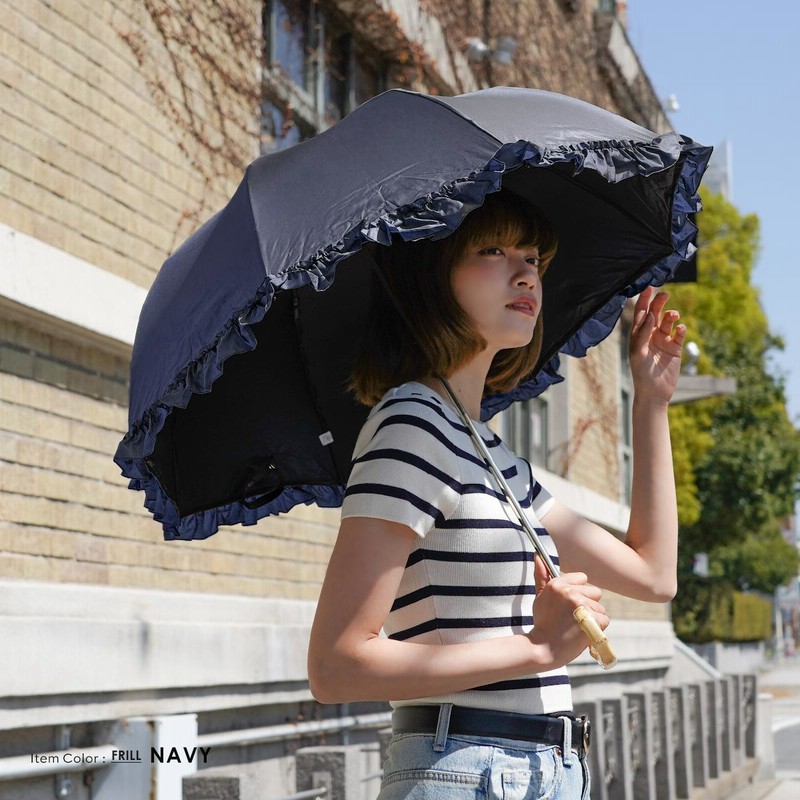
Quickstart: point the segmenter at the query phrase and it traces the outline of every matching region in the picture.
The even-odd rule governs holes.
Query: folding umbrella
[[[356,436],[368,412],[344,388],[362,338],[373,289],[371,252],[399,237],[406,241],[447,236],[492,192],[508,188],[538,205],[557,227],[560,248],[543,281],[544,341],[535,370],[510,393],[486,397],[481,412],[485,420],[515,401],[534,396],[558,380],[559,352],[580,356],[611,333],[626,300],[649,285],[662,285],[691,253],[695,228],[688,215],[700,209],[696,192],[711,151],[676,133],[659,135],[585,102],[545,91],[500,87],[448,98],[392,89],[370,100],[332,128],[299,145],[255,160],[230,202],[195,233],[164,263],[143,305],[133,351],[128,431],[114,456],[133,489],[145,491],[145,505],[163,525],[166,539],[208,538],[223,524],[252,524],[265,515],[285,512],[297,504],[341,505]]]

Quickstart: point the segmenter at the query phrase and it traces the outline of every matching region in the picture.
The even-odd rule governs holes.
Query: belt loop
[[[565,766],[571,766],[573,762],[572,745],[572,727],[573,721],[570,717],[564,716],[559,717],[563,724],[562,755],[562,759]]]
[[[446,703],[440,705],[437,726],[434,739],[433,750],[436,752],[443,752],[445,748],[449,729],[450,719],[453,704]]]

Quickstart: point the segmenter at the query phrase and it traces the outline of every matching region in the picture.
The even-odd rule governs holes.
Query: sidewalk
[[[774,737],[776,733],[800,725],[800,660],[796,657],[777,664],[767,666],[759,677],[759,691],[772,694],[777,707],[774,710],[771,728]],[[798,800],[800,796],[800,752],[794,764],[781,766],[779,762],[775,778],[768,780],[758,780],[731,796],[728,800]],[[788,765],[792,771],[785,769]]]
[[[796,800],[800,795],[800,778],[796,779],[777,779],[769,781],[759,781],[742,789],[730,797],[729,800]]]

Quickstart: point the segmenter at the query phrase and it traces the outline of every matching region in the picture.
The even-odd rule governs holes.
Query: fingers
[[[601,604],[588,602],[584,604],[584,607],[591,612],[591,614],[595,619],[602,630],[606,629],[610,623],[610,619],[605,609]]]
[[[667,336],[671,335],[673,325],[680,317],[679,313],[674,310],[669,310],[664,313],[661,320],[660,329]]]
[[[550,576],[542,559],[537,553],[534,559],[534,571],[535,589],[537,596],[550,580]]]
[[[668,292],[662,291],[655,295],[655,288],[649,285],[640,295],[636,303],[634,313],[634,322],[631,332],[631,339],[638,338],[639,334],[646,340],[655,328],[661,333],[670,338],[680,346],[683,342],[686,334],[686,326],[678,325],[673,334],[673,326],[680,320],[680,313],[673,309],[664,312],[664,308],[670,296]]]
[[[655,321],[661,321],[661,314],[669,298],[669,293],[665,291],[657,293],[650,304],[649,309],[653,316]]]
[[[576,572],[563,573],[557,578],[549,581],[549,589],[563,597],[574,609],[581,605],[598,606],[603,591],[598,587],[589,583],[586,573]]]
[[[634,315],[635,319],[639,318],[640,313],[642,312],[646,313],[653,295],[654,287],[648,285],[640,294],[635,304]]]

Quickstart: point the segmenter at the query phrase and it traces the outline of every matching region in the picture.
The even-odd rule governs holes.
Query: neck
[[[486,379],[491,363],[492,357],[485,353],[481,353],[451,374],[447,379],[449,385],[464,407],[468,415],[474,420],[480,420],[481,405]],[[449,402],[448,397],[438,378],[434,376],[427,376],[420,381],[441,395]]]

